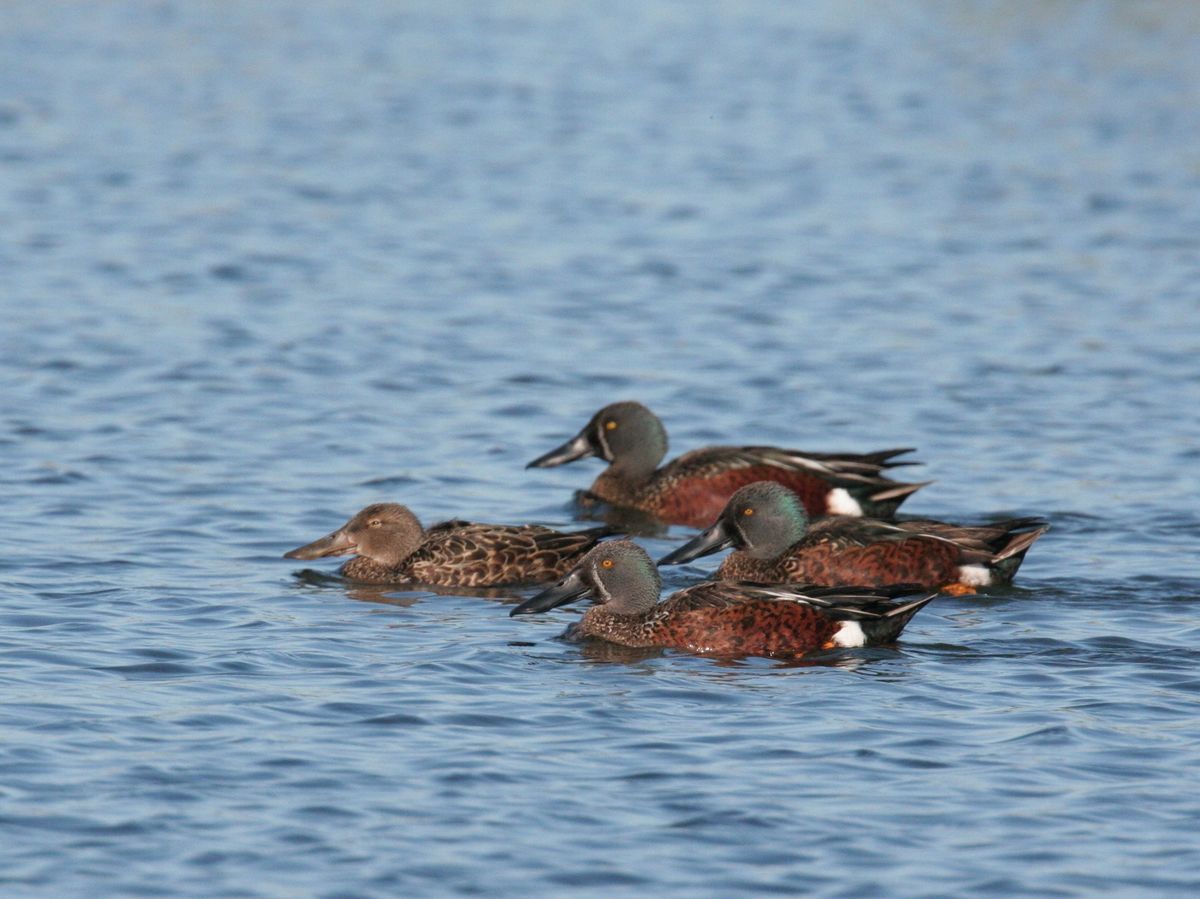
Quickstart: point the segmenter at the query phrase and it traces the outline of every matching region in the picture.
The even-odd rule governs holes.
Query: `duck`
[[[912,617],[938,594],[932,593],[902,601],[897,598],[913,592],[906,584],[881,588],[788,585],[771,586],[720,581],[705,582],[684,588],[659,602],[662,583],[657,566],[641,546],[628,539],[613,539],[594,546],[565,578],[510,610],[512,616],[545,612],[589,594],[597,600],[562,636],[571,642],[595,639],[628,647],[660,647],[707,655],[794,658],[816,651],[894,643]]]
[[[917,463],[895,460],[914,449],[898,448],[860,454],[842,453],[815,453],[769,446],[711,446],[693,450],[659,467],[668,450],[667,432],[660,419],[642,403],[624,400],[601,408],[575,437],[526,464],[526,468],[550,468],[595,455],[610,464],[595,480],[585,498],[648,513],[668,524],[700,528],[712,521],[739,487],[764,479],[780,482],[800,495],[810,515],[869,515],[882,518],[892,517],[903,501],[928,483],[901,483],[880,474],[888,468]]]
[[[762,481],[739,488],[711,526],[661,559],[659,565],[681,564],[728,547],[734,548],[715,572],[718,579],[770,583],[800,581],[824,585],[849,584],[872,586],[904,582],[960,595],[979,592],[977,588],[1010,584],[1031,545],[1049,529],[1046,520],[1036,517],[1015,518],[984,525],[961,525],[930,519],[889,522],[869,518],[837,516],[812,521],[800,497],[778,483]]]
[[[354,555],[340,569],[341,576],[364,583],[417,583],[441,586],[480,587],[542,584],[556,580],[573,567],[600,539],[613,533],[607,526],[568,533],[533,524],[515,525],[475,523],[456,519],[423,528],[415,514],[405,506],[397,503],[377,503],[365,507],[334,532],[284,554],[284,558],[308,560],[331,556]]]

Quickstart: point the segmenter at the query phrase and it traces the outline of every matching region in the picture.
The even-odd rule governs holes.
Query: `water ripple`
[[[1197,306],[1199,181],[1187,153],[1199,128],[1197,27],[1183,5],[892,7],[865,15],[837,4],[693,10],[671,3],[472,12],[418,5],[231,6],[220,23],[184,3],[9,6],[0,46],[8,65],[0,123],[6,309],[0,344],[2,483],[0,889],[13,895],[366,896],[471,894],[993,895],[1196,894],[1197,655],[1195,461],[1200,446]],[[579,610],[511,622],[513,598],[347,585],[325,559],[299,571],[280,554],[373,501],[406,501],[426,522],[455,517],[571,526],[599,461],[528,472],[523,464],[573,434],[602,403],[638,397],[663,415],[674,454],[710,443],[775,443],[825,451],[915,444],[930,485],[904,506],[910,514],[973,521],[1039,513],[1053,523],[1011,587],[932,603],[894,647],[824,654],[797,662],[714,659],[553,639]],[[639,538],[658,556],[685,539],[686,529],[649,529]],[[663,573],[673,591],[712,571],[705,560]]]

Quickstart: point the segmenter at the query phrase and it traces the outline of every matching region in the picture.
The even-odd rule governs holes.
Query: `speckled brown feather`
[[[674,596],[665,603],[654,628],[657,644],[690,651],[739,656],[744,655],[773,656],[802,654],[825,646],[842,624],[811,606],[786,601],[742,599],[720,606],[697,604],[687,596]]]
[[[436,585],[469,587],[530,584],[552,581],[571,569],[588,550],[607,532],[601,528],[567,533],[536,525],[499,525],[453,521],[431,526],[416,551],[393,569],[361,556],[348,561],[341,572],[346,577],[373,583],[417,582]]]
[[[766,563],[750,558],[742,553],[733,553],[722,564],[718,573],[721,578],[764,580],[768,582],[800,581],[831,585],[837,584],[878,585],[901,582],[937,587],[957,581],[959,550],[951,543],[917,537],[863,546],[840,547],[835,542],[822,542],[796,547],[781,559]]]
[[[406,578],[398,573],[398,570],[365,556],[355,556],[341,566],[339,572],[343,577],[364,583],[385,584],[403,582]]]
[[[794,657],[829,646],[845,619],[884,618],[897,607],[882,596],[830,596],[807,601],[799,598],[799,591],[790,599],[749,584],[707,582],[676,592],[646,615],[622,615],[613,613],[605,604],[593,606],[566,632],[569,639],[595,638],[631,647],[656,646],[726,656],[749,656]],[[885,640],[893,640],[923,602],[919,602],[880,633]]]
[[[729,656],[798,656],[818,648],[855,647],[894,641],[908,622],[935,594],[897,602],[898,598],[912,592],[910,586],[860,587],[792,585],[773,586],[730,582],[707,582],[681,590],[660,603],[661,575],[644,548],[630,540],[617,539],[595,546],[567,576],[511,609],[510,617],[543,613],[584,596],[593,596],[597,602],[563,636],[575,640],[593,638],[633,648],[664,647]]]

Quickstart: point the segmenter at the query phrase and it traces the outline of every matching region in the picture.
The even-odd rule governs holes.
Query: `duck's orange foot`
[[[973,595],[978,592],[976,588],[963,582],[954,582],[941,587],[939,592],[956,596]]]
[[[828,650],[832,649],[837,648],[837,644],[832,640],[830,640],[823,643],[820,648],[823,650]]]

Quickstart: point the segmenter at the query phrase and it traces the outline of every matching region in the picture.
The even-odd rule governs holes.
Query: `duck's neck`
[[[370,558],[363,556],[356,556],[344,564],[340,570],[341,575],[347,578],[368,583],[396,583],[404,580],[404,575],[400,568],[389,566]]]
[[[760,583],[773,583],[780,579],[774,558],[763,559],[757,558],[742,550],[736,550],[728,555],[722,562],[717,573],[717,577],[722,580],[737,580],[752,581]]]
[[[627,505],[639,499],[646,491],[654,477],[658,460],[642,460],[635,464],[623,458],[615,461],[596,478],[591,488],[591,492],[605,501],[617,505]]]
[[[588,637],[600,639],[630,647],[648,647],[658,645],[654,638],[655,610],[642,613],[628,614],[616,614],[605,605],[596,605],[587,610],[580,621],[569,629],[568,636],[578,639]]]
[[[617,505],[625,505],[638,498],[643,491],[650,477],[629,478],[611,466],[597,477],[590,488],[590,492],[604,501]]]
[[[665,457],[668,449],[668,441],[665,429],[657,418],[652,417],[635,427],[636,438],[631,434],[624,435],[626,439],[616,444],[608,444],[609,450],[605,455],[612,457],[607,473],[628,483],[643,483],[649,479]]]

